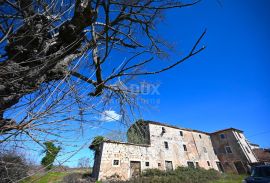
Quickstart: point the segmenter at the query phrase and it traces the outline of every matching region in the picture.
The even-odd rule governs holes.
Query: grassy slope
[[[221,179],[210,182],[211,183],[242,183],[242,180],[246,177],[248,176],[244,175],[241,175],[227,174],[223,174]]]
[[[32,182],[39,183],[59,183],[62,179],[62,178],[68,174],[68,172],[50,172],[44,175],[41,174],[33,176],[32,177],[25,180],[20,183],[28,183]]]
[[[60,183],[65,176],[71,173],[89,173],[89,169],[80,169],[76,170],[72,170],[65,172],[51,172],[44,174],[39,174],[26,179],[26,180],[19,182],[22,183],[32,183],[30,182],[37,183]]]

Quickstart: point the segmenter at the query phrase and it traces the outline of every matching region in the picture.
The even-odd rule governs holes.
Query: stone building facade
[[[237,173],[241,174],[249,172],[248,168],[249,164],[255,163],[258,161],[255,154],[253,152],[250,144],[243,134],[243,131],[233,128],[228,128],[230,129],[221,130],[210,134],[214,150],[220,161],[225,172],[236,173]]]
[[[241,138],[234,139],[233,135],[237,135],[236,132],[240,132],[240,130],[230,129],[213,133],[208,133],[201,131],[177,127],[161,123],[150,121],[138,121],[130,127],[127,133],[128,142],[120,142],[107,140],[100,144],[99,150],[95,155],[95,161],[93,169],[93,176],[99,180],[104,180],[112,178],[117,178],[125,180],[138,175],[147,168],[156,168],[162,170],[169,170],[177,168],[179,166],[199,167],[207,169],[214,169],[220,171],[224,171],[237,172],[237,168],[231,169],[227,168],[227,164],[236,161],[240,161],[245,166],[250,162],[257,162],[256,158],[252,155],[243,152],[248,145],[242,132],[241,133]],[[229,145],[233,154],[220,150],[226,147]],[[224,133],[226,136],[227,141],[220,139],[220,135]],[[243,148],[238,148],[237,145],[243,145]]]

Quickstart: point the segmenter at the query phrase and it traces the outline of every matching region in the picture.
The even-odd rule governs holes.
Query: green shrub
[[[44,157],[42,158],[41,163],[44,167],[46,167],[47,170],[50,170],[52,168],[53,164],[54,161],[58,154],[61,149],[60,147],[56,147],[53,143],[53,142],[48,141],[43,144],[46,146],[46,150],[44,152],[46,153]]]
[[[146,177],[155,176],[164,176],[166,172],[158,169],[146,169],[143,173],[142,175]]]
[[[94,151],[98,151],[100,143],[101,144],[105,139],[106,141],[106,138],[102,136],[96,136],[92,142],[90,146],[90,149]]]
[[[211,169],[210,170],[200,169],[202,168],[197,169],[185,167],[178,167],[177,169],[170,171],[162,171],[158,169],[148,169],[144,171],[141,177],[138,177],[128,181],[124,181],[121,183],[173,183],[206,183],[220,178],[221,174],[215,170]]]

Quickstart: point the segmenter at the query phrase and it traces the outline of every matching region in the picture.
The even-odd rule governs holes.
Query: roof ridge
[[[133,125],[136,123],[141,123],[139,122],[153,124],[163,126],[165,126],[178,129],[183,130],[185,130],[199,133],[203,133],[209,135],[209,133],[204,131],[194,129],[188,128],[180,127],[173,125],[168,124],[154,121],[150,120],[140,120],[136,121]]]
[[[169,123],[160,122],[149,120],[145,120],[139,119],[141,120],[137,120],[133,125],[136,123],[141,123],[139,122],[153,124],[163,126],[165,126],[178,129],[190,131],[194,132],[207,134],[209,135],[217,133],[224,131],[231,130],[233,130],[243,133],[243,131],[239,129],[234,128],[232,127],[219,130],[212,132],[207,132],[199,130],[188,128],[180,127],[173,125],[167,124]]]

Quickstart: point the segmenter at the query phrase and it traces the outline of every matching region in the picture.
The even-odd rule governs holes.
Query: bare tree
[[[29,166],[23,154],[13,151],[3,152],[5,151],[0,151],[0,183],[9,183],[14,182],[23,178],[27,176],[27,171],[28,173]]]
[[[90,166],[90,158],[84,157],[83,157],[79,159],[78,162],[78,167],[83,168],[89,168]]]
[[[133,114],[133,110],[137,107],[136,98],[140,92],[134,92],[127,87],[127,83],[136,81],[134,77],[157,74],[169,70],[193,56],[202,51],[205,47],[198,47],[206,31],[199,36],[188,52],[176,61],[163,66],[156,70],[151,70],[151,63],[158,61],[165,55],[168,49],[167,43],[161,39],[155,27],[162,19],[164,11],[174,8],[181,8],[194,5],[199,2],[184,3],[174,0],[159,1],[153,0],[132,0],[128,1],[116,0],[64,0],[60,1],[48,0],[0,0],[0,6],[0,95],[0,126],[1,142],[6,142],[12,138],[17,139],[21,136],[21,141],[31,140],[36,142],[42,146],[40,139],[54,136],[59,137],[62,133],[66,133],[72,129],[66,127],[75,122],[85,122],[91,125],[99,123],[93,119],[83,118],[103,111],[112,101],[117,101],[117,106],[124,120],[129,120],[128,114]]]

